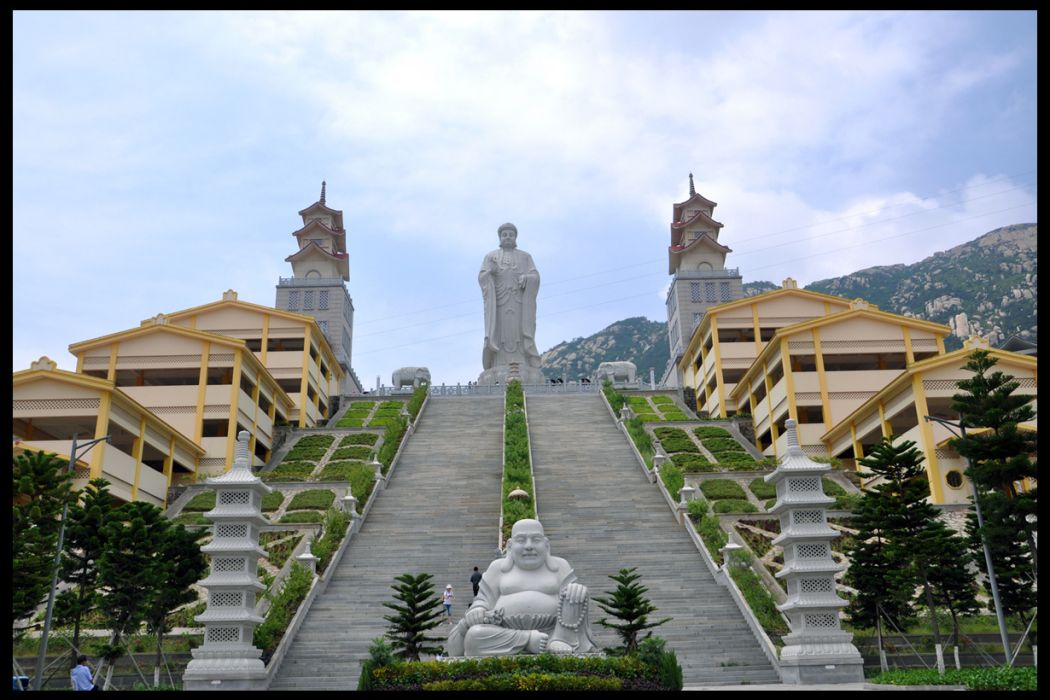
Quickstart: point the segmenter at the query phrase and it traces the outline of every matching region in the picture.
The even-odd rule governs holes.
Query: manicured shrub
[[[720,561],[721,556],[720,552],[721,548],[725,546],[728,541],[728,535],[721,529],[720,522],[717,516],[707,515],[701,519],[699,523],[695,525],[697,531],[705,545],[710,555],[716,562]]]
[[[615,390],[611,381],[607,379],[602,381],[602,391],[606,398],[615,415],[619,415],[619,411],[626,402],[626,400],[620,393]]]
[[[718,463],[731,469],[736,468],[742,468],[755,469],[758,465],[750,455],[745,452],[738,452],[734,451],[726,452],[713,450],[709,450]]]
[[[286,510],[290,511],[299,510],[324,510],[330,507],[334,500],[334,493],[328,489],[315,489],[299,492],[293,497]]]
[[[253,645],[263,651],[263,662],[267,662],[279,644],[296,611],[310,590],[313,578],[309,571],[296,561],[292,566],[280,592],[272,598],[271,606],[262,624],[255,628],[253,636]]]
[[[287,513],[277,521],[282,524],[301,523],[318,523],[322,522],[323,516],[322,512],[314,510],[306,510]]]
[[[408,403],[407,408],[411,422],[415,422],[427,395],[428,388],[425,384],[414,389],[412,397]]]
[[[637,410],[649,412],[653,412],[653,408],[645,397],[641,396],[630,396],[626,398],[627,403],[633,410]]]
[[[777,498],[773,498],[766,500],[763,504],[764,508],[768,511],[775,505]]]
[[[678,428],[666,427],[658,427],[653,431],[666,453],[683,452],[700,453],[700,450],[684,431]]]
[[[714,511],[717,513],[754,513],[758,512],[758,508],[745,499],[720,499],[714,502]]]
[[[678,453],[671,456],[671,461],[682,470],[686,472],[709,472],[716,471],[716,466],[699,454],[689,453]]]
[[[679,491],[684,485],[684,478],[681,470],[672,463],[666,463],[660,467],[659,473],[662,481],[673,499],[677,500],[679,496]]]
[[[275,490],[263,496],[261,504],[261,510],[264,512],[272,512],[279,509],[284,500],[284,495],[281,491]]]
[[[206,491],[196,495],[182,508],[182,512],[200,512],[212,510],[215,506],[216,502],[216,493],[213,491]]]
[[[374,473],[372,468],[366,466],[364,462],[358,461],[335,461],[327,463],[316,477],[316,481],[324,481],[328,482],[335,481],[345,481],[349,480],[354,468],[366,468],[370,473]],[[356,491],[353,495],[357,496]]]
[[[776,494],[776,489],[774,485],[766,482],[762,477],[757,477],[748,482],[748,487],[754,496],[759,499],[775,498]]]
[[[327,452],[328,448],[324,447],[300,446],[297,445],[288,452],[281,463],[296,461],[309,461],[316,462],[321,460]]]
[[[329,458],[331,460],[343,460],[348,459],[366,461],[370,458],[373,450],[368,446],[355,445],[357,446],[342,447],[335,450]]]
[[[361,427],[371,412],[366,410],[348,410],[340,419],[337,423],[337,427],[341,428],[352,427]]]
[[[311,552],[318,558],[317,565],[317,571],[318,575],[322,574],[326,569],[334,554],[345,537],[350,521],[350,515],[332,507],[324,515],[324,522],[321,536],[314,541],[311,546]]]
[[[693,433],[703,442],[709,438],[732,438],[731,434],[723,428],[716,426],[700,426],[693,429]],[[705,441],[705,448],[707,445]]]
[[[865,680],[869,683],[906,686],[915,685],[962,685],[971,690],[1012,691],[1037,691],[1037,667],[1016,667],[996,666],[992,667],[964,668],[960,669],[946,668],[944,675],[940,675],[936,669],[899,669],[880,674]]]
[[[733,480],[727,479],[714,479],[705,481],[700,484],[700,488],[704,495],[710,500],[727,499],[739,499],[746,500],[746,495],[740,484]]]
[[[368,432],[354,433],[343,437],[339,444],[340,447],[359,445],[373,445],[377,442],[379,437],[378,433]]]
[[[195,525],[210,525],[211,521],[204,517],[203,513],[197,512],[187,512],[180,515],[173,519],[172,523],[190,526]]]
[[[836,497],[844,495],[847,493],[840,485],[833,480],[826,477],[822,477],[821,481],[823,488],[825,494],[832,497]]]
[[[293,462],[289,463],[282,463],[269,472],[262,473],[260,476],[265,481],[302,481],[307,480],[312,472],[316,468],[315,464],[307,462]]]
[[[746,449],[741,446],[736,440],[731,437],[709,437],[702,439],[703,446],[713,453],[717,451],[720,452],[741,452],[746,454]]]
[[[735,553],[730,556],[729,573],[761,625],[774,644],[779,647],[783,646],[783,635],[788,634],[790,630],[781,614],[777,609],[775,600],[750,566],[751,555],[745,551]]]
[[[383,473],[386,474],[390,467],[400,445],[403,437],[407,429],[407,421],[405,417],[400,417],[387,425],[384,436],[384,442],[378,453],[377,458],[384,466]]]
[[[303,437],[295,444],[294,448],[322,448],[326,450],[330,447],[334,440],[334,436],[330,435],[308,435]]]
[[[375,476],[374,469],[365,465],[357,465],[351,464],[347,480],[352,492],[353,496],[358,499],[356,509],[359,514],[363,513],[363,510],[375,486]]]
[[[687,503],[687,514],[695,523],[705,516],[709,513],[709,503],[703,497],[695,497]]]

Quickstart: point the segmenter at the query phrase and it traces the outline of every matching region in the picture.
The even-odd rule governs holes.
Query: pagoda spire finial
[[[689,193],[691,197],[696,195],[693,179],[693,174],[689,172]]]
[[[325,205],[326,195],[325,191],[326,187],[326,182],[322,181],[321,193],[319,202],[321,205]]]

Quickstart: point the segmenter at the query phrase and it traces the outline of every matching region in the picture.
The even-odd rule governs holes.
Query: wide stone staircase
[[[497,554],[502,468],[503,397],[431,397],[405,447],[385,491],[378,496],[360,531],[354,535],[326,590],[315,599],[270,687],[274,690],[351,690],[357,686],[362,661],[367,658],[370,640],[382,636],[388,624],[383,618],[393,612],[381,604],[392,601],[394,577],[404,573],[432,573],[436,595],[450,582],[455,590],[454,618],[458,621],[473,598],[469,578],[475,565],[483,570]],[[449,624],[435,630],[438,636],[447,636]]]
[[[538,513],[554,554],[567,559],[592,595],[592,631],[598,646],[615,646],[619,642],[613,631],[595,624],[605,613],[593,602],[593,596],[609,593],[617,584],[608,577],[623,568],[636,567],[649,599],[658,609],[649,619],[671,616],[673,620],[655,629],[654,634],[667,640],[682,666],[685,685],[727,685],[779,683],[779,679],[726,589],[715,581],[687,533],[676,522],[660,492],[644,477],[625,436],[621,433],[600,396],[529,396],[526,400],[536,484]]]

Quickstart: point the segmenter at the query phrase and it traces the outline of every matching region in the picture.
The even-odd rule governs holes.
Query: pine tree
[[[100,609],[111,632],[108,648],[103,655],[106,660],[113,660],[123,654],[123,638],[138,628],[145,618],[151,595],[165,585],[164,578],[169,575],[158,546],[166,540],[171,525],[159,508],[149,503],[138,501],[123,504],[114,515],[114,520],[105,526],[106,547],[98,563],[99,571]],[[111,665],[107,673],[106,686],[112,671]]]
[[[200,549],[200,541],[208,534],[206,529],[187,530],[181,523],[168,529],[163,540],[155,544],[159,554],[156,564],[158,571],[157,579],[162,584],[148,594],[148,603],[144,616],[147,628],[154,636],[156,648],[154,671],[154,686],[159,685],[159,669],[161,664],[163,639],[167,630],[168,615],[181,605],[196,601],[199,595],[192,587],[203,575],[208,567],[207,559]]]
[[[608,595],[594,597],[594,601],[608,614],[623,622],[621,623],[608,622],[608,618],[602,618],[596,622],[604,627],[614,629],[623,643],[622,651],[629,654],[637,651],[640,640],[639,635],[642,631],[656,627],[670,621],[671,616],[655,622],[648,622],[648,615],[658,609],[644,596],[648,589],[639,583],[641,575],[636,573],[637,567],[619,569],[618,574],[608,576],[619,585]],[[642,639],[647,639],[653,634],[650,630]]]
[[[68,511],[61,574],[62,580],[72,587],[60,594],[56,602],[55,613],[57,621],[73,625],[72,654],[75,658],[79,650],[82,618],[97,609],[98,600],[96,594],[98,571],[98,563],[105,548],[105,527],[113,517],[116,507],[108,488],[109,482],[102,478],[95,478],[80,493],[80,502],[70,507]]]
[[[61,514],[65,505],[74,501],[75,493],[71,491],[72,477],[68,469],[68,462],[51,453],[31,451],[13,457],[12,486],[12,551],[11,555],[12,629],[15,634],[21,633],[24,628],[18,627],[18,621],[29,616],[48,596],[53,576]]]
[[[406,573],[394,578],[398,583],[390,587],[396,592],[395,599],[398,603],[384,602],[384,606],[395,611],[396,615],[383,616],[385,620],[391,623],[385,635],[390,641],[398,657],[404,660],[420,661],[420,653],[438,654],[443,647],[432,643],[441,642],[440,638],[427,636],[426,632],[439,626],[444,613],[439,599],[434,593],[431,574],[425,573],[414,575]]]
[[[986,350],[975,350],[964,367],[974,373],[972,377],[958,382],[961,392],[953,396],[952,408],[959,413],[961,423],[971,430],[965,437],[951,440],[952,447],[968,459],[970,466],[967,471],[980,502],[984,525],[980,533],[973,513],[968,519],[969,540],[975,556],[983,557],[982,536],[989,549],[999,589],[1001,603],[1006,614],[1018,614],[1024,622],[1029,610],[1035,603],[1034,581],[1037,574],[1037,552],[1032,526],[1025,517],[1037,511],[1037,491],[1021,492],[1016,486],[1022,479],[1037,479],[1037,465],[1032,459],[1036,449],[1035,432],[1020,429],[1019,424],[1032,421],[1036,415],[1029,396],[1014,394],[1019,385],[1013,377],[993,369],[998,360]],[[986,579],[984,586],[990,590],[990,584]]]

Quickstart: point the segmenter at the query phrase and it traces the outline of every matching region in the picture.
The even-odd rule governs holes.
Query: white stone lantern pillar
[[[826,510],[835,500],[823,493],[821,476],[832,469],[828,464],[816,462],[806,456],[799,445],[795,420],[788,419],[786,423],[787,451],[774,472],[763,478],[776,486],[777,500],[770,513],[780,517],[781,534],[772,541],[784,549],[784,567],[775,575],[786,582],[787,600],[776,607],[788,617],[792,632],[783,637],[780,665],[782,681],[786,684],[831,684],[863,681],[863,659],[852,642],[852,634],[841,630],[838,611],[849,603],[837,595],[834,576],[844,568],[833,561],[829,543],[840,535],[827,524]]]
[[[213,522],[213,540],[200,549],[212,560],[210,574],[198,584],[207,590],[207,608],[194,619],[205,627],[203,646],[191,650],[193,657],[183,675],[184,690],[265,690],[267,678],[260,650],[252,645],[254,628],[264,620],[255,613],[256,596],[266,589],[257,577],[258,561],[266,552],[257,544],[261,528],[270,523],[261,513],[262,497],[273,490],[251,472],[248,447],[249,433],[242,430],[238,435],[233,467],[223,475],[206,481],[216,492],[216,507],[204,515]]]
[[[305,548],[303,552],[295,557],[297,562],[303,565],[310,572],[311,576],[315,576],[318,559],[312,552],[310,546],[312,542],[312,537],[307,535]]]

